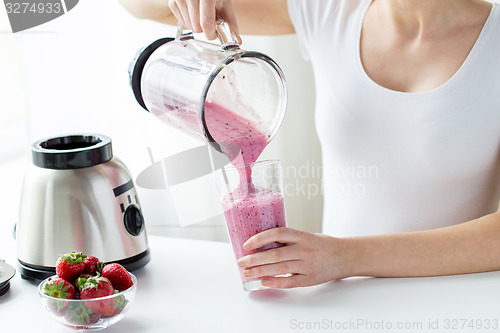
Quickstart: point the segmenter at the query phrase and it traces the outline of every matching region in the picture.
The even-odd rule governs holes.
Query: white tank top
[[[362,20],[372,0],[288,0],[289,11],[305,57],[310,59],[314,69],[316,89],[316,127],[322,148],[324,209],[323,216],[323,233],[339,237],[411,231],[438,228],[471,220],[496,211],[500,197],[500,5],[494,6],[479,37],[465,62],[454,76],[439,87],[429,91],[416,93],[397,92],[380,86],[369,78],[362,66],[359,49]]]

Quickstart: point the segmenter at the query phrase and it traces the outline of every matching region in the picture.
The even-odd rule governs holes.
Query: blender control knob
[[[124,216],[124,225],[127,232],[134,236],[138,236],[144,228],[144,219],[142,214],[139,208],[135,205],[129,205],[125,211]]]

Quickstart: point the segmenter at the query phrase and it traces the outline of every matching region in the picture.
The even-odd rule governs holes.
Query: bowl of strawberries
[[[39,285],[38,289],[42,304],[53,319],[62,324],[71,328],[78,329],[94,330],[103,329],[119,321],[128,310],[135,297],[136,292],[137,280],[135,276],[127,271],[122,265],[116,263],[104,264],[98,258],[86,255],[80,252],[72,252],[59,257],[56,264],[56,275],[43,280]]]

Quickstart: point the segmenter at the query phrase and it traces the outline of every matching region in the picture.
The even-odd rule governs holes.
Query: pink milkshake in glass
[[[257,186],[253,192],[245,194],[237,189],[230,193],[226,193],[222,199],[222,204],[228,231],[236,258],[237,259],[247,255],[281,246],[281,244],[276,243],[269,244],[256,250],[249,251],[243,250],[243,244],[252,236],[265,230],[277,227],[286,227],[286,223],[284,203],[284,199],[281,192]],[[248,291],[263,289],[259,279],[251,279],[243,275],[243,268],[239,267],[240,273],[243,283],[244,289]],[[275,164],[279,167],[279,161],[266,161],[252,165],[254,169],[263,168],[273,168]]]

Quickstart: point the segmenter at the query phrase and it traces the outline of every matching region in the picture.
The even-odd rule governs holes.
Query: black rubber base
[[[55,267],[51,267],[34,265],[26,263],[18,259],[18,265],[21,276],[24,279],[39,280],[43,280],[55,274]],[[149,249],[139,254],[132,257],[120,260],[112,261],[114,263],[118,263],[122,265],[129,271],[133,271],[140,268],[145,266],[151,259],[150,251]]]
[[[1,284],[0,285],[0,296],[4,295],[9,289],[10,285],[10,282],[6,282]]]

